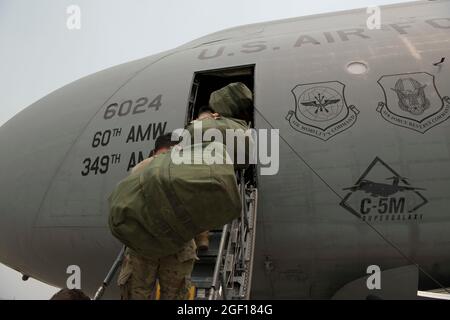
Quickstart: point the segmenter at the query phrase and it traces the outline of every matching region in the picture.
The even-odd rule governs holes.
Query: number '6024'
[[[122,117],[132,114],[138,114],[143,113],[150,109],[155,109],[153,110],[158,111],[162,104],[162,95],[158,95],[157,97],[152,100],[146,97],[142,97],[136,100],[126,100],[120,103],[113,103],[108,105],[105,110],[104,115],[104,119],[108,120],[113,118],[117,116]]]

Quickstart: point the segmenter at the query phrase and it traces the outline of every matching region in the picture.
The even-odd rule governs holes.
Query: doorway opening
[[[188,103],[188,109],[186,121],[186,125],[198,117],[198,112],[202,106],[208,105],[211,93],[224,87],[231,83],[240,82],[244,84],[251,90],[253,101],[255,101],[254,86],[255,65],[246,65],[240,66],[195,72]],[[257,174],[256,165],[251,165],[244,171],[246,185],[247,184],[257,188]],[[254,106],[251,111],[250,119],[247,121],[250,128],[254,128]]]
[[[189,99],[188,110],[186,122],[186,125],[197,117],[199,109],[204,105],[208,105],[211,93],[224,87],[231,83],[238,82],[242,82],[250,89],[253,94],[253,101],[254,99],[254,73],[255,65],[248,65],[246,66],[242,66],[196,72],[194,75],[193,83]],[[254,118],[254,111],[253,109],[249,125],[253,128]]]
[[[242,203],[241,216],[227,224],[222,230],[209,230],[210,246],[216,245],[216,249],[203,253],[199,253],[200,260],[195,265],[192,275],[192,280],[195,285],[197,298],[202,299],[249,299],[250,295],[256,230],[257,204],[257,164],[252,164],[244,170],[237,170],[236,178]],[[209,105],[211,93],[233,83],[240,82],[246,85],[252,94],[253,101],[255,101],[254,86],[255,65],[241,66],[195,72],[189,97],[186,121],[186,125],[196,118],[201,107]],[[254,128],[255,111],[253,104],[246,104],[245,120],[250,127]],[[236,109],[240,111],[240,103]]]

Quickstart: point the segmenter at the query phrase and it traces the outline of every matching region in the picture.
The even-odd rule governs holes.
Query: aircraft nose
[[[48,95],[27,108],[0,127],[0,262],[27,273],[31,269],[36,270],[36,264],[45,260],[43,253],[33,250],[40,240],[37,231],[37,221],[48,189],[69,154],[72,147],[91,121],[112,95],[148,64],[148,58],[146,58],[105,70],[74,82]],[[44,263],[37,268],[45,268]]]

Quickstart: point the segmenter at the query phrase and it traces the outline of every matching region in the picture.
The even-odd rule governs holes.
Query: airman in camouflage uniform
[[[178,300],[187,299],[191,283],[190,278],[196,258],[196,245],[193,239],[185,244],[178,253],[159,258],[145,257],[127,248],[118,281],[121,293],[121,298],[125,300],[145,300],[150,299],[155,295],[156,282],[158,279],[160,287],[160,299],[165,300]],[[169,151],[175,143],[171,141],[171,133],[158,137],[155,146],[154,155]],[[154,157],[151,157],[138,164],[132,169],[132,173],[141,170],[151,162]]]
[[[196,258],[196,247],[195,242],[191,239],[178,253],[157,259],[140,256],[128,247],[118,280],[121,292],[121,298],[127,300],[147,300],[153,297],[156,286],[156,280],[158,279],[160,287],[160,300],[180,300],[187,299],[190,286],[191,286],[190,278]]]
[[[197,119],[193,121],[201,121],[207,119],[216,119],[220,117],[220,115],[219,114],[214,112],[209,106],[204,106],[199,109]],[[209,248],[209,231],[205,231],[195,236],[195,241],[197,246],[200,251],[207,251]]]

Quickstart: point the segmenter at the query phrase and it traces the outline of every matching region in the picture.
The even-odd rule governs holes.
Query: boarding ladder
[[[238,300],[249,299],[250,295],[255,241],[257,202],[257,189],[251,184],[246,182],[243,171],[237,173],[242,204],[242,209],[241,216],[230,223],[224,226],[222,230],[216,230],[210,231],[210,245],[208,251],[204,252],[199,252],[199,261],[196,262],[192,276],[192,281],[194,289],[193,297],[197,300]]]
[[[257,189],[250,183],[246,181],[244,171],[237,172],[237,178],[242,204],[241,216],[223,227],[223,229],[210,231],[210,245],[207,251],[198,253],[199,259],[196,263],[192,275],[192,286],[190,292],[190,299],[203,300],[238,300],[249,299],[250,294],[253,264],[257,209]],[[122,263],[126,247],[123,247],[95,295],[94,300],[102,299],[104,292],[111,283]],[[158,297],[158,291],[155,296]]]

